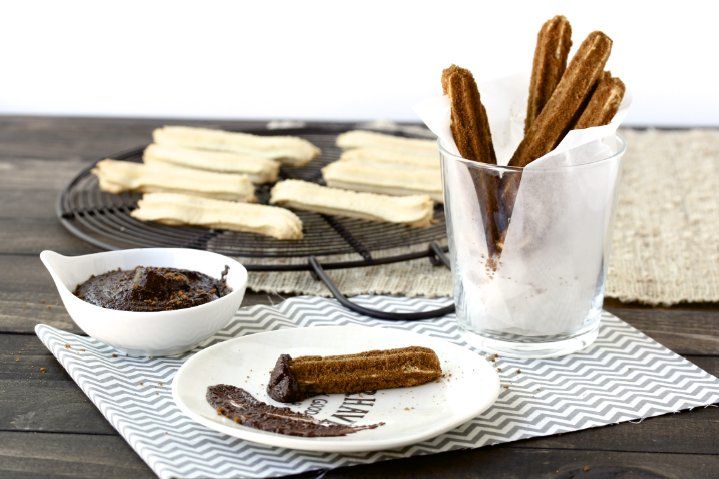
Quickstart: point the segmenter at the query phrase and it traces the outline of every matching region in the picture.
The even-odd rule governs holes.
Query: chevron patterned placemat
[[[604,313],[598,339],[587,350],[557,359],[532,360],[496,359],[503,387],[498,400],[486,413],[450,432],[422,443],[396,450],[348,455],[287,450],[250,443],[209,430],[183,416],[172,400],[170,386],[174,374],[188,356],[173,358],[134,358],[116,354],[114,349],[94,339],[79,336],[44,325],[35,327],[38,336],[102,413],[133,448],[161,478],[239,477],[272,477],[312,470],[332,468],[507,442],[531,437],[551,435],[658,415],[719,402],[719,380],[651,339],[611,314]],[[295,297],[275,306],[257,306],[241,309],[230,326],[204,343],[203,347],[237,336],[282,328],[349,324],[353,323],[407,329],[441,338],[464,345],[452,315],[440,319],[417,322],[393,322],[370,319],[347,311],[333,300],[315,297]],[[402,311],[432,309],[447,303],[447,299],[432,299],[364,296],[354,299],[365,306]]]

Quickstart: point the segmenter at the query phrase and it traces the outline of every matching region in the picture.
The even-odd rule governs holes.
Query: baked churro
[[[451,130],[459,151],[463,158],[496,165],[496,158],[492,142],[488,119],[474,78],[470,71],[453,65],[442,71],[442,84],[444,92],[450,99],[451,107]]]
[[[302,356],[294,358],[287,354],[280,355],[274,368],[271,372],[267,390],[270,397],[279,402],[296,402],[317,394],[348,394],[374,390],[417,386],[439,379],[442,373],[438,357],[432,349],[419,346],[412,346],[402,348],[383,350],[375,350],[353,354],[329,356]]]
[[[597,82],[600,78],[611,50],[612,40],[602,32],[596,31],[589,34],[578,49],[549,100],[529,128],[509,162],[509,166],[523,167],[554,149],[580,116]],[[501,201],[503,214],[507,218],[511,217],[522,175],[514,174],[501,181]]]
[[[619,78],[611,76],[610,72],[605,72],[602,78],[597,85],[588,103],[579,119],[573,129],[580,129],[605,125],[611,122],[618,110],[625,93],[625,85]]]
[[[529,96],[527,108],[527,115],[525,121],[525,133],[542,110],[557,86],[566,68],[568,55],[572,44],[571,35],[571,26],[568,20],[563,16],[556,16],[544,23],[538,34],[534,57],[529,89]]]
[[[449,97],[451,108],[450,128],[457,147],[463,158],[490,164],[496,164],[496,157],[492,142],[488,119],[474,78],[468,70],[452,65],[443,71],[441,80],[444,93]],[[494,257],[502,247],[498,243],[499,235],[498,220],[503,223],[498,206],[498,178],[488,170],[470,170],[479,202],[485,233],[485,237],[489,256]]]
[[[612,40],[602,32],[596,31],[589,34],[580,46],[567,68],[562,78],[544,107],[530,127],[509,162],[509,166],[522,167],[552,150],[569,130],[579,116],[597,81],[601,76],[612,47]]]
[[[265,205],[216,200],[172,193],[151,193],[144,195],[138,203],[138,208],[131,212],[131,216],[142,221],[152,221],[172,225],[189,225],[246,232],[256,233],[280,239],[299,239],[303,237],[301,219],[287,209]]]
[[[433,202],[428,195],[392,196],[369,193],[365,193],[323,186],[318,184],[299,180],[287,180],[278,183],[272,188],[271,193],[270,203],[286,206],[292,208],[325,214],[350,217],[375,221],[404,224],[408,226],[421,227],[430,225],[433,217]]]

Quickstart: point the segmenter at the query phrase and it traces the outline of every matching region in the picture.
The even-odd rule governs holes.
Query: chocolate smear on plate
[[[209,404],[216,409],[218,413],[242,425],[269,432],[302,437],[325,437],[342,436],[364,430],[377,428],[385,423],[358,426],[350,426],[321,422],[309,415],[293,411],[286,407],[276,407],[258,400],[245,390],[235,386],[221,384],[207,387],[206,398]]]

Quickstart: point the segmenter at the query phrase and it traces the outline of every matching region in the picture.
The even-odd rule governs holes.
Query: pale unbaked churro
[[[285,164],[293,166],[302,166],[320,155],[321,150],[305,139],[291,136],[262,136],[238,132],[232,132],[203,128],[180,126],[166,126],[153,131],[154,142],[158,144],[184,147],[205,150],[223,151],[256,156],[279,161]]]
[[[350,149],[342,152],[339,161],[369,162],[375,164],[382,164],[395,167],[399,169],[416,168],[429,168],[439,170],[440,166],[439,155],[437,151],[435,156],[413,154],[400,152],[378,148],[364,147],[362,148]]]
[[[346,160],[331,163],[322,169],[323,178],[328,186],[359,191],[399,196],[423,194],[429,195],[434,201],[442,203],[444,199],[440,172],[438,168],[408,168],[404,166],[399,166],[359,160]]]
[[[153,192],[172,192],[218,199],[247,202],[256,202],[253,185],[246,175],[224,174],[193,170],[166,164],[149,165],[141,163],[105,159],[96,164],[91,172],[98,178],[100,190],[111,193],[120,193],[124,191],[134,191],[146,193]]]
[[[143,156],[143,163],[148,164],[162,163],[200,170],[219,173],[244,174],[255,184],[271,183],[277,180],[279,168],[279,163],[270,159],[237,153],[194,149],[168,145],[152,144],[145,149]]]
[[[436,141],[430,140],[407,138],[380,133],[362,130],[354,130],[338,135],[336,142],[337,146],[343,149],[366,148],[372,148],[408,154],[422,155],[434,157],[438,156]]]
[[[425,195],[401,196],[392,196],[369,193],[365,193],[323,186],[318,184],[297,180],[286,180],[276,184],[271,191],[270,203],[318,213],[356,218],[374,221],[403,224],[408,226],[421,227],[430,225],[433,217],[433,203],[429,196]]]
[[[289,210],[273,206],[217,200],[172,193],[150,193],[144,195],[138,203],[138,208],[131,212],[131,216],[142,221],[153,221],[171,225],[189,225],[261,234],[283,240],[294,240],[303,238],[301,219]]]

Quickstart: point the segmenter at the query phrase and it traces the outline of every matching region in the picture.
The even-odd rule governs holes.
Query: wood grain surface
[[[36,478],[55,477],[153,478],[151,471],[98,412],[32,332],[36,324],[43,323],[78,333],[78,328],[71,322],[37,254],[47,248],[66,254],[82,254],[97,250],[67,233],[55,219],[55,203],[61,189],[78,170],[92,160],[148,143],[151,130],[166,123],[183,124],[193,123],[240,128],[261,126],[261,122],[186,122],[154,120],[29,117],[0,117],[0,310],[0,477]],[[716,478],[719,470],[719,408],[709,407],[645,420],[468,451],[460,451],[330,471],[325,478],[490,478],[495,477],[600,478],[619,477]],[[686,304],[670,308],[655,308],[609,301],[607,309],[714,375],[719,375],[719,304]],[[283,300],[280,296],[249,293],[244,304],[275,304]],[[297,477],[317,477],[317,471]]]

